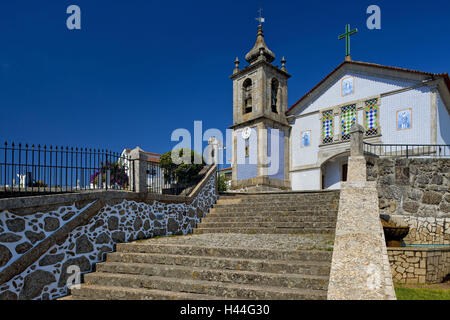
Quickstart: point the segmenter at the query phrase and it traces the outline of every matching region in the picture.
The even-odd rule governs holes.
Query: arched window
[[[277,106],[278,97],[278,93],[279,83],[277,79],[273,78],[271,82],[271,106],[272,112],[277,113],[278,113]]]
[[[252,83],[251,79],[246,79],[243,84],[243,96],[244,106],[243,108],[244,114],[253,112],[252,111]]]

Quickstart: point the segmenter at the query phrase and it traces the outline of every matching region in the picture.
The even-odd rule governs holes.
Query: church
[[[232,165],[231,189],[237,191],[255,191],[339,189],[341,181],[347,180],[347,163],[350,145],[350,127],[356,123],[364,127],[364,142],[373,145],[411,145],[432,146],[441,145],[450,156],[450,80],[447,73],[438,74],[351,60],[348,37],[352,34],[348,29],[345,35],[347,43],[347,53],[345,60],[295,103],[288,108],[288,80],[291,76],[288,72],[285,58],[281,58],[281,67],[274,65],[275,55],[265,43],[262,24],[258,28],[255,46],[244,56],[249,65],[240,70],[240,62],[237,57],[232,77],[233,85]]]

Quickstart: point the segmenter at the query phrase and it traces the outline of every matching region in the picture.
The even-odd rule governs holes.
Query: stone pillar
[[[364,130],[362,126],[356,123],[351,127],[350,132],[351,136],[350,141],[350,156],[348,160],[348,182],[366,182],[366,160],[364,156],[363,145],[363,138]]]
[[[357,124],[351,127],[351,139],[350,156],[348,162],[348,182],[341,182],[341,190],[332,261],[327,297],[330,300],[391,300],[396,298],[392,280],[392,277],[383,230],[380,219],[376,182],[366,182],[366,162],[363,152],[363,128]]]
[[[130,176],[131,174],[130,180],[131,190],[137,192],[148,192],[147,183],[147,157],[144,152],[140,147],[136,147],[135,149],[131,150],[130,155]]]
[[[353,156],[362,156],[364,155],[363,146],[363,139],[364,129],[361,125],[354,123],[350,129],[350,135],[351,133],[350,142],[350,155]]]

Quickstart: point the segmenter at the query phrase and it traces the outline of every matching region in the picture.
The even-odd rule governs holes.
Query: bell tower
[[[287,121],[285,114],[288,102],[287,95],[287,81],[290,77],[286,69],[284,56],[281,62],[281,68],[272,64],[275,60],[275,55],[267,46],[264,39],[262,23],[258,27],[256,42],[254,46],[245,56],[248,65],[242,71],[239,67],[240,61],[236,57],[234,74],[230,77],[233,81],[233,123],[231,127],[233,134],[232,189],[253,191],[282,190],[290,189],[289,172],[289,147],[290,126]]]

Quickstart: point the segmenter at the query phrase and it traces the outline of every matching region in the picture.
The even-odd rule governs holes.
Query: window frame
[[[321,144],[326,145],[330,144],[334,142],[335,142],[334,135],[334,108],[330,108],[332,109],[328,109],[321,111],[321,115],[320,119],[321,125]],[[324,142],[325,139],[324,134],[324,114],[327,113],[331,113],[331,122],[330,126],[331,130],[331,135],[326,139],[332,139],[328,142]]]

